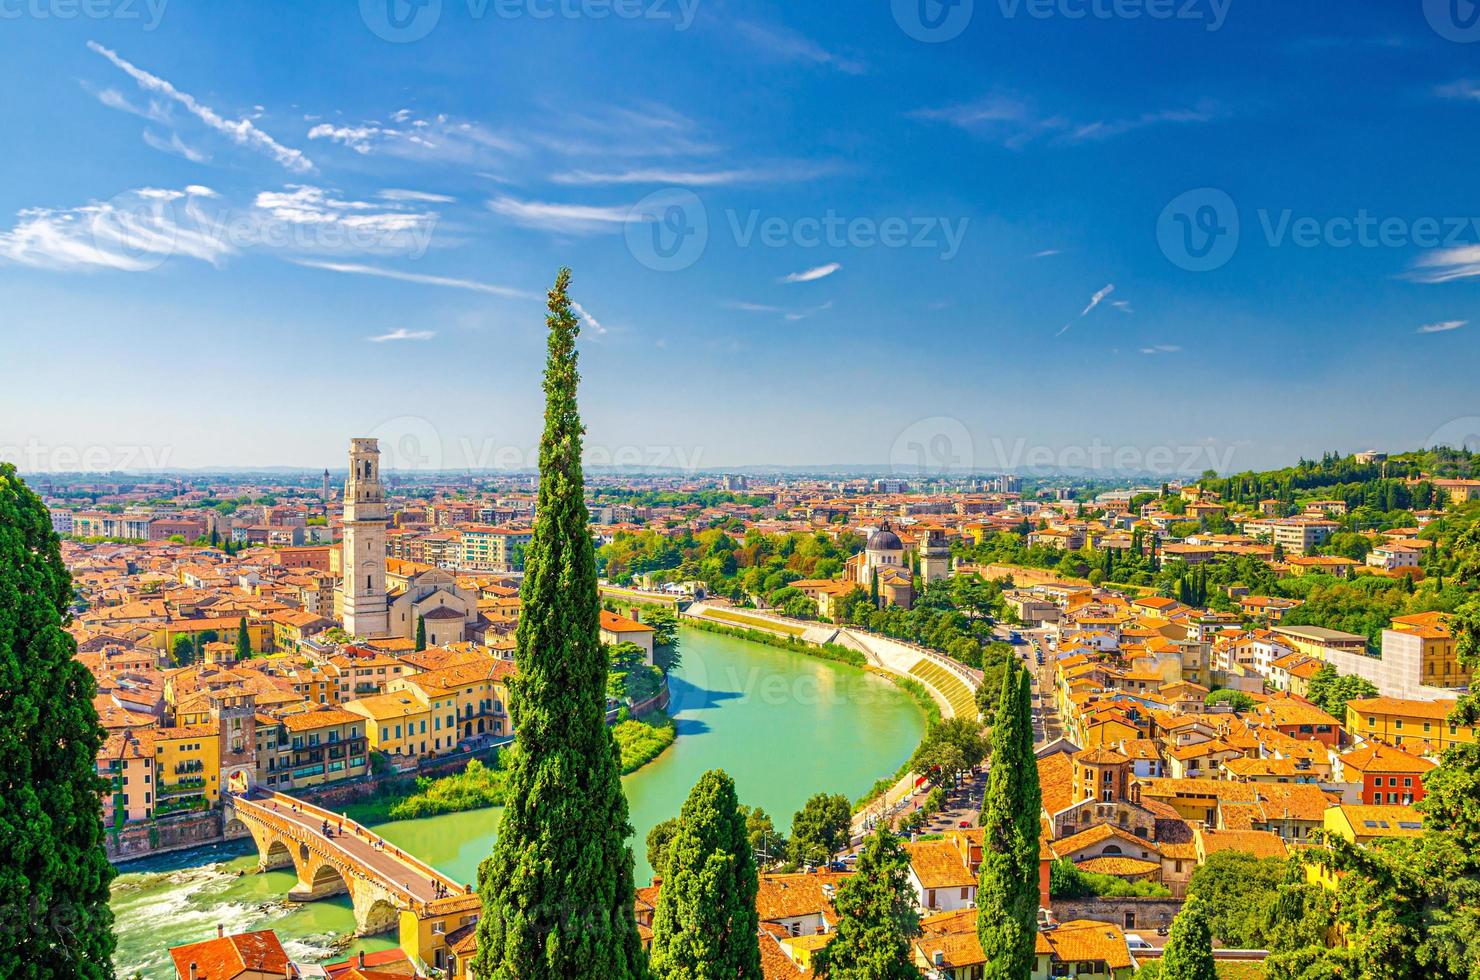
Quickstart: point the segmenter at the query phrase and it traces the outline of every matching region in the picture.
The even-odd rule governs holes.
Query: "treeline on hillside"
[[[1224,501],[1249,505],[1268,498],[1292,504],[1303,491],[1322,490],[1322,496],[1345,500],[1349,506],[1368,506],[1384,510],[1423,509],[1439,505],[1435,490],[1430,484],[1420,483],[1410,488],[1406,480],[1426,474],[1441,478],[1473,476],[1476,468],[1475,453],[1441,447],[1429,450],[1394,455],[1381,462],[1361,462],[1353,455],[1324,454],[1319,460],[1301,459],[1295,466],[1269,471],[1249,471],[1224,478],[1208,473],[1199,481],[1201,488],[1218,493]],[[1405,501],[1403,493],[1412,493]]]
[[[593,492],[593,499],[602,503],[624,503],[636,506],[677,507],[696,505],[707,508],[728,504],[736,504],[749,507],[761,507],[771,502],[764,496],[717,490],[692,491],[644,490],[625,488],[599,488]]]

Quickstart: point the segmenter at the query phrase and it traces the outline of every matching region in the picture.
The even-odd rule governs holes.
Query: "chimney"
[[[188,980],[196,980],[197,976],[197,964],[191,961],[188,965]]]
[[[363,949],[357,953],[357,968],[363,970],[365,967],[365,954]]]
[[[217,934],[218,938],[224,938],[224,926],[218,922],[217,927]]]

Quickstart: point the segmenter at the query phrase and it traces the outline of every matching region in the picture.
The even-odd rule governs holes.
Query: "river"
[[[678,739],[661,757],[623,780],[630,807],[637,882],[644,885],[651,875],[643,844],[649,829],[676,814],[701,772],[722,767],[734,777],[742,802],[764,807],[785,834],[792,815],[815,791],[840,792],[854,799],[882,776],[891,775],[917,744],[926,723],[919,707],[893,684],[859,669],[752,642],[688,628],[682,631],[682,665],[670,679]],[[167,947],[210,937],[219,922],[229,932],[274,928],[293,956],[313,963],[358,949],[375,950],[395,945],[392,935],[349,941],[354,922],[347,897],[295,906],[282,900],[295,879],[291,871],[252,874],[257,858],[249,843],[191,851],[128,865],[113,886],[120,977],[173,980]],[[477,864],[490,852],[499,811],[490,809],[387,824],[376,828],[383,836],[460,881],[475,882]]]

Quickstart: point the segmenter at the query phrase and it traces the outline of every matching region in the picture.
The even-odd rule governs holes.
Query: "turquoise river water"
[[[838,792],[855,799],[880,777],[892,774],[918,743],[926,720],[916,704],[891,683],[861,670],[777,648],[687,628],[682,633],[682,666],[671,676],[672,706],[680,737],[661,757],[623,780],[633,824],[637,882],[646,883],[650,876],[643,843],[649,828],[676,813],[700,773],[719,767],[733,775],[743,802],[764,807],[785,834],[792,814],[816,791]],[[295,878],[290,870],[255,874],[257,856],[248,841],[128,864],[113,885],[118,976],[171,980],[167,948],[213,936],[218,923],[229,932],[274,928],[294,958],[315,962],[394,945],[393,935],[353,939],[353,917],[347,897],[299,905],[283,901]],[[376,828],[383,836],[461,881],[475,882],[477,864],[490,852],[499,814],[496,808],[390,823]]]

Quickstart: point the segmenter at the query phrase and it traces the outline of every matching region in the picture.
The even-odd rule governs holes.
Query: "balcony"
[[[157,793],[160,798],[168,796],[193,793],[197,794],[206,787],[204,777],[185,777],[173,783],[159,783],[157,787]]]

